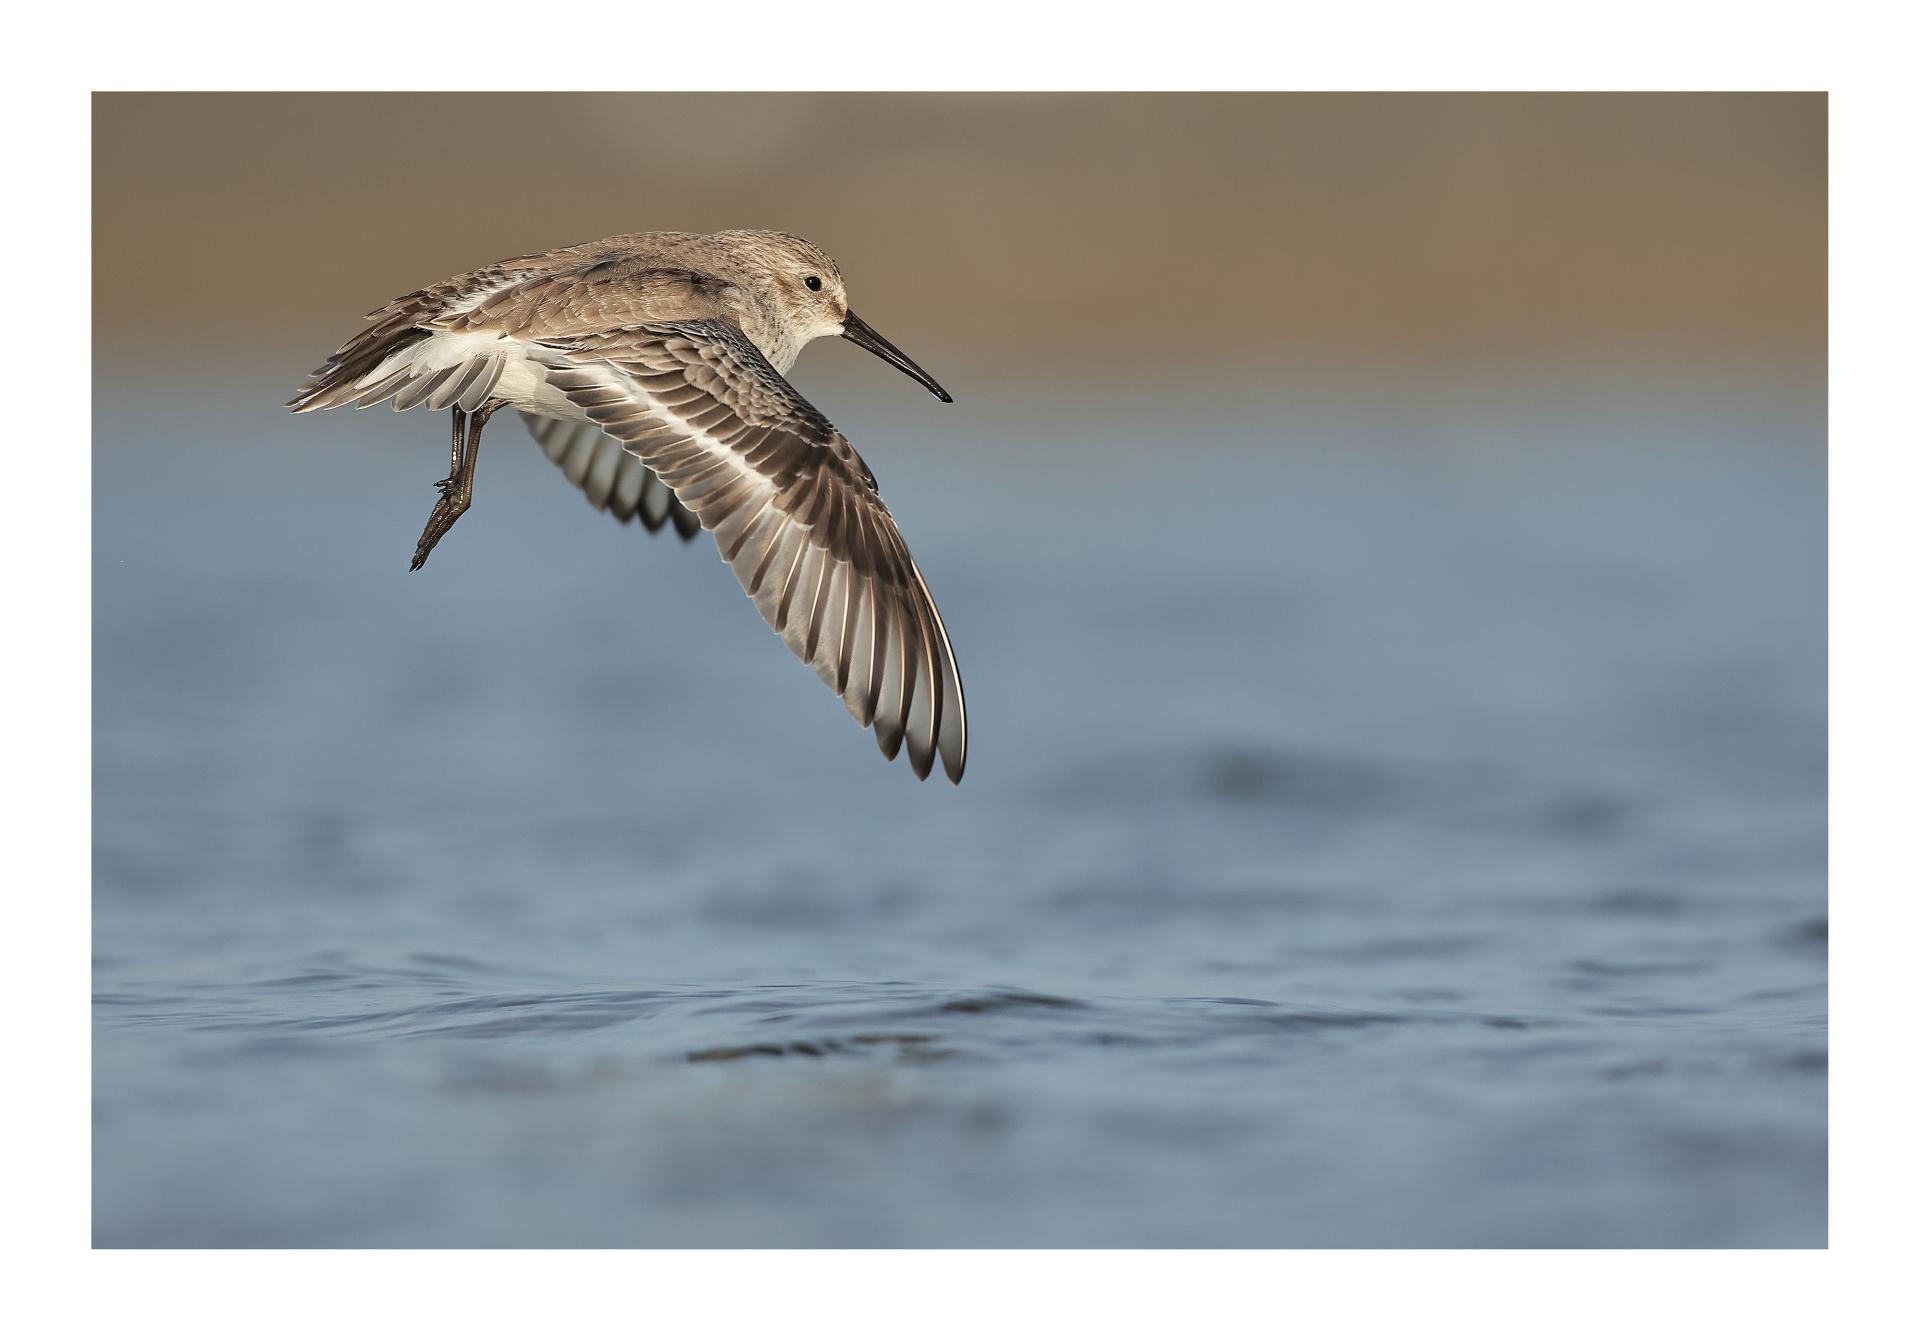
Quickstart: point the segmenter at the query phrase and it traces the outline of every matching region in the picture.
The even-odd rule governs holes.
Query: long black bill
[[[943,402],[952,403],[953,397],[911,359],[849,310],[845,316],[842,335],[855,344],[872,352],[885,361],[904,372],[926,387]]]

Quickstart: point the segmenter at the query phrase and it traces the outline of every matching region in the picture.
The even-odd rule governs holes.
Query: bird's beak
[[[907,374],[926,387],[943,402],[952,403],[953,397],[911,359],[849,310],[846,314],[841,334],[855,344],[874,353],[879,357]]]

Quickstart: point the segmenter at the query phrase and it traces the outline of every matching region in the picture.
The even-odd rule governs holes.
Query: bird
[[[933,377],[849,309],[841,268],[820,247],[795,234],[764,229],[712,233],[634,232],[499,261],[394,299],[366,316],[369,324],[317,367],[285,405],[297,414],[338,407],[451,410],[450,469],[412,557],[415,572],[471,505],[481,431],[500,408],[517,409],[540,446],[595,507],[656,534],[669,524],[685,540],[706,530],[767,623],[826,682],[892,761],[904,743],[915,777],[927,779],[937,756],[949,780],[960,782],[967,758],[967,718],[961,679],[942,617],[864,459],[785,376],[810,340],[837,335],[872,352],[949,404],[953,398]]]

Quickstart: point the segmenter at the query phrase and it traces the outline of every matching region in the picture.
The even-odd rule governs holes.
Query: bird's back
[[[648,321],[692,319],[723,314],[718,292],[726,287],[698,264],[701,238],[690,233],[631,233],[499,261],[398,298],[368,316],[378,324],[397,318],[410,325],[441,329],[486,330],[532,338],[574,335]]]
[[[428,370],[447,362],[419,347],[458,334],[492,335],[527,340],[560,339],[658,322],[719,317],[739,321],[742,307],[739,291],[698,266],[706,238],[693,234],[654,232],[627,234],[499,261],[398,297],[368,315],[369,326],[350,339],[309,380],[292,403],[297,409],[314,409],[352,402],[375,374],[399,367],[403,355]]]

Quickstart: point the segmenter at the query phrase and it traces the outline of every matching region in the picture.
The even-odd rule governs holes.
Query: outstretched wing
[[[872,725],[884,754],[893,759],[904,739],[915,775],[926,778],[937,753],[950,780],[959,782],[967,757],[965,708],[960,678],[941,617],[866,465],[837,430],[790,386],[731,321],[708,319],[651,323],[527,344],[527,354],[545,367],[548,381],[651,470],[715,538],[721,553],[766,620],[839,696],[862,726]]]

